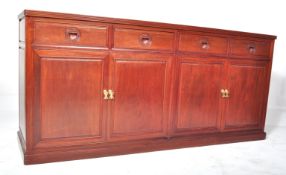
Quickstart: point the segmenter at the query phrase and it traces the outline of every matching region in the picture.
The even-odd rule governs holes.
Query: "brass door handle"
[[[221,91],[221,97],[224,98],[225,94],[225,90],[223,89],[221,89],[220,93]]]
[[[229,98],[230,96],[230,94],[228,90],[226,88],[225,91],[225,98]]]
[[[226,89],[221,89],[221,97],[224,98],[229,98],[230,96],[230,94],[228,90]]]
[[[108,94],[109,96],[109,92],[107,90],[103,90],[104,98],[104,100],[108,100],[109,99]]]
[[[108,90],[109,94],[109,99],[114,99],[114,91],[110,90]]]

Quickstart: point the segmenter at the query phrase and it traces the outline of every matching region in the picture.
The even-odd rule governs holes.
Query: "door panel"
[[[123,139],[132,139],[156,137],[165,135],[167,127],[168,111],[168,102],[170,87],[170,57],[153,54],[130,54],[126,55],[122,54],[115,54],[112,63],[112,86],[115,92],[115,98],[112,102],[112,113],[110,117],[110,136],[112,140]]]
[[[56,52],[50,51],[39,51],[37,59],[38,59],[39,79],[40,89],[39,87],[40,114],[39,127],[40,133],[40,146],[46,146],[50,144],[54,146],[64,145],[65,141],[72,139],[75,141],[68,144],[77,144],[81,142],[102,140],[104,136],[104,115],[103,113],[104,107],[102,99],[102,90],[105,85],[104,80],[104,76],[106,55],[98,55],[92,52],[88,53],[69,53],[66,51],[61,51]]]
[[[262,110],[263,100],[266,94],[264,93],[265,91],[267,78],[266,73],[268,63],[264,61],[233,61],[229,63],[228,80],[228,85],[230,94],[227,105],[226,109],[225,120],[225,130],[248,129],[256,129],[260,127],[261,121]]]
[[[221,101],[220,90],[222,87],[224,79],[223,71],[224,67],[224,62],[217,60],[203,61],[202,59],[188,58],[183,58],[179,60],[178,79],[177,105],[176,109],[175,120],[175,133],[204,132],[217,131],[220,125],[221,109]]]

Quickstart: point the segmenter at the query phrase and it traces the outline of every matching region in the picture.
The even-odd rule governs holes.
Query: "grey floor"
[[[242,175],[246,174],[257,175],[269,175],[274,174],[281,175],[286,174],[286,112],[274,112],[270,110],[267,117],[268,119],[266,128],[267,134],[267,139],[262,141],[257,141],[229,144],[209,146],[181,149],[119,156],[91,159],[36,165],[24,166],[22,160],[17,142],[16,133],[18,126],[17,111],[0,111],[0,175],[11,175],[15,174],[28,175],[52,175],[59,174],[64,175],[83,174],[94,174],[107,175],[112,174],[121,175],[147,175],[173,174],[176,175],[204,174],[209,175]]]

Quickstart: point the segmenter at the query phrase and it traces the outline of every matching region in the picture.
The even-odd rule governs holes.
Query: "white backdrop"
[[[206,172],[205,174],[226,174],[223,172],[238,172],[246,170],[244,165],[238,163],[241,159],[253,174],[261,174],[261,171],[277,170],[276,175],[279,170],[285,173],[284,165],[274,167],[274,162],[284,163],[286,156],[284,146],[279,147],[280,151],[275,152],[274,148],[277,143],[282,143],[285,134],[278,129],[272,131],[272,136],[261,144],[250,143],[238,144],[231,146],[222,145],[211,149],[203,149],[195,148],[184,150],[171,151],[168,155],[160,152],[147,156],[128,156],[124,158],[112,157],[112,159],[94,159],[90,161],[79,161],[68,163],[61,163],[39,166],[23,166],[17,151],[16,139],[18,104],[18,22],[17,15],[25,9],[29,9],[73,13],[90,15],[133,19],[208,27],[277,35],[274,56],[267,121],[267,125],[286,126],[286,25],[285,21],[286,10],[282,0],[239,0],[235,1],[225,0],[205,0],[201,1],[185,0],[113,0],[44,0],[11,0],[2,2],[0,8],[0,132],[0,175],[2,169],[13,173],[7,174],[34,174],[48,174],[54,170],[53,174],[68,174],[73,173],[82,174],[82,170],[92,167],[110,173],[98,173],[102,174],[108,174],[113,172],[117,174],[117,170],[126,174],[162,174],[189,174],[188,172],[199,174]],[[211,168],[224,167],[229,169],[215,169],[217,173],[207,173]],[[140,171],[141,166],[152,168]],[[13,122],[13,128],[7,125]],[[178,162],[178,166],[174,165],[173,161]],[[268,147],[264,146],[270,143],[274,143]],[[143,161],[143,165],[135,160]],[[240,158],[247,155],[247,158]],[[255,163],[260,161],[262,164]],[[272,159],[269,155],[273,155]]]

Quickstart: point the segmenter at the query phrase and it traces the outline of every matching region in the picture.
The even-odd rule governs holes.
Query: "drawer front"
[[[36,44],[59,45],[72,45],[79,46],[94,47],[92,46],[99,47],[107,47],[107,26],[100,26],[84,24],[71,24],[63,23],[41,22],[36,22],[35,25],[35,37],[34,41]]]
[[[117,48],[141,49],[165,50],[173,50],[174,40],[174,34],[173,32],[163,31],[156,31],[148,29],[135,29],[119,28],[115,28],[114,35],[114,47]]]
[[[230,55],[253,57],[269,57],[270,53],[270,45],[269,41],[258,41],[242,39],[232,39],[230,42]]]
[[[210,36],[197,34],[187,33],[181,33],[179,43],[179,51],[183,51],[196,52],[204,53],[223,54],[227,54],[228,42],[227,38],[215,36]]]

